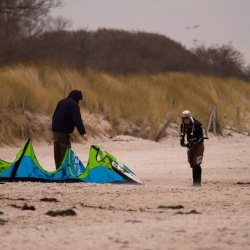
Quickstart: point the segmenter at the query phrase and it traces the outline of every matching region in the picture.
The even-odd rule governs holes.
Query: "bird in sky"
[[[195,25],[191,27],[184,27],[187,29],[195,29],[201,26],[199,25]]]
[[[192,43],[197,46],[198,44],[199,42],[200,44],[200,41],[196,39],[194,39],[193,38]]]

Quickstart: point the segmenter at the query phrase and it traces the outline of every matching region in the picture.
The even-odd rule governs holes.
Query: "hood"
[[[186,118],[190,118],[191,122],[191,124],[185,126],[192,126],[191,136],[192,134],[193,136],[194,128],[194,119],[190,111],[188,110],[184,110],[182,113],[182,130],[181,134],[183,137],[184,133],[184,130],[185,124],[183,120]]]
[[[68,98],[70,98],[76,101],[76,102],[80,102],[78,101],[83,99],[83,97],[82,92],[78,90],[74,90],[70,92],[68,96]]]

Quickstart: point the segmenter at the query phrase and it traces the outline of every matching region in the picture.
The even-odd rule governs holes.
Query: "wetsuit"
[[[183,122],[180,127],[181,134],[180,138],[180,142],[181,146],[186,147],[189,149],[187,151],[188,161],[192,169],[193,179],[193,184],[198,186],[201,185],[201,178],[202,172],[201,165],[203,157],[204,149],[204,145],[203,132],[202,125],[199,121],[192,117],[190,117],[191,122],[188,125]],[[187,143],[185,143],[185,142],[185,137],[186,135]]]

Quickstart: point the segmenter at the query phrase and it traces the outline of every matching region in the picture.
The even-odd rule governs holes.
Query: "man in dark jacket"
[[[84,125],[82,121],[79,104],[80,99],[81,101],[83,97],[81,91],[77,90],[74,90],[69,93],[68,97],[62,100],[58,103],[53,115],[52,124],[52,130],[54,133],[54,157],[57,170],[60,166],[62,161],[65,155],[67,148],[71,148],[70,135],[74,130],[75,126],[84,140],[87,141],[88,139]]]
[[[189,110],[186,110],[182,112],[182,123],[180,129],[181,133],[180,138],[180,143],[182,147],[187,147],[188,149],[188,159],[191,169],[192,167],[193,181],[193,186],[201,186],[201,180],[202,170],[200,165],[201,165],[203,157],[204,149],[204,141],[202,125],[199,121],[192,117],[192,116]],[[185,135],[187,139],[187,143],[185,143]]]

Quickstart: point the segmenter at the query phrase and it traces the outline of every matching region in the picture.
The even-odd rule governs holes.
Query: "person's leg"
[[[189,148],[187,152],[188,156],[188,161],[190,165],[190,168],[192,168],[192,172],[193,182],[194,184],[194,180],[196,177],[196,172],[194,168],[194,153],[192,148]]]
[[[193,185],[196,186],[201,186],[201,178],[202,170],[200,165],[197,165],[193,166]]]
[[[192,148],[189,148],[187,151],[187,155],[188,161],[190,165],[190,168],[194,167],[193,166],[193,157],[194,157]]]
[[[201,180],[202,170],[201,165],[203,158],[204,148],[204,144],[205,143],[201,142],[197,144],[193,147],[193,153],[194,151],[193,158],[193,185],[201,186]]]
[[[54,157],[56,168],[57,170],[60,166],[61,160],[60,148],[59,143],[58,144],[55,140],[54,142]]]
[[[65,133],[54,132],[55,141],[54,144],[54,155],[56,167],[57,170],[60,167],[61,163],[63,160],[66,152],[68,148],[71,148],[70,138],[69,134]]]

